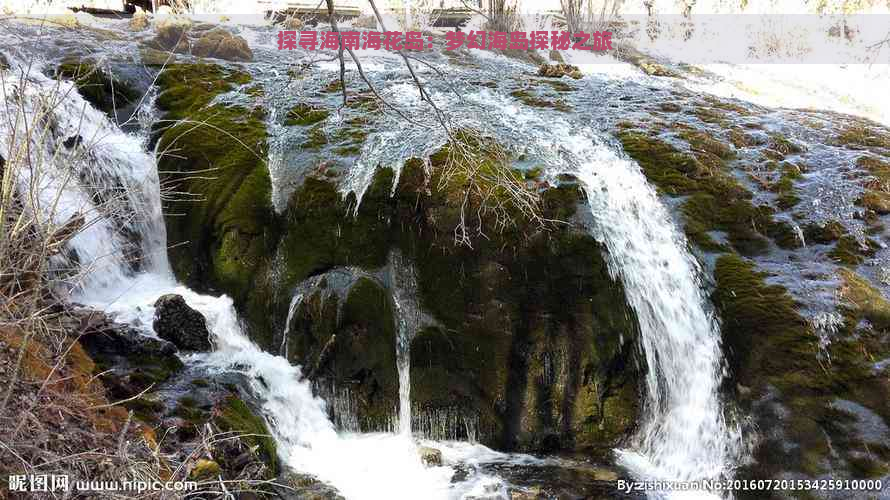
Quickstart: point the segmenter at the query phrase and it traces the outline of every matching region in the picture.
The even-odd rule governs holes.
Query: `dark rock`
[[[173,355],[177,350],[172,343],[140,334],[130,326],[116,323],[102,312],[84,309],[76,312],[79,323],[76,331],[82,332],[80,342],[90,355],[94,357],[119,356],[144,356],[148,355],[165,356]]]
[[[83,142],[83,138],[79,135],[75,135],[68,138],[63,142],[63,146],[69,149],[74,148],[78,146]]]
[[[188,306],[182,296],[174,294],[168,294],[160,297],[155,304],[155,318],[153,324],[154,329],[162,339],[168,340],[181,349],[195,351],[205,351],[211,349],[210,335],[206,325],[206,320],[202,314]]]

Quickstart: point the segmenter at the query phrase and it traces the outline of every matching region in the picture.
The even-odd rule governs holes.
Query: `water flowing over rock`
[[[70,95],[41,110],[42,95],[56,83],[36,73],[37,87],[9,95],[11,105],[52,124],[48,141],[27,144],[50,168],[49,187],[76,171],[52,220],[85,230],[51,260],[61,293],[105,312],[124,329],[105,322],[91,326],[83,341],[99,363],[117,363],[128,352],[144,353],[145,363],[117,367],[106,387],[123,399],[153,387],[157,392],[131,402],[138,418],[182,429],[211,423],[269,436],[251,446],[264,464],[296,470],[297,496],[352,499],[609,497],[618,478],[657,479],[884,477],[890,469],[887,437],[890,353],[886,233],[890,130],[868,120],[810,109],[767,107],[708,94],[734,81],[628,50],[618,75],[564,52],[558,64],[541,66],[491,53],[423,52],[416,57],[448,71],[417,70],[455,129],[447,135],[385,53],[363,55],[368,76],[384,96],[422,126],[408,127],[369,93],[357,89],[342,104],[336,64],[326,60],[281,71],[284,53],[273,50],[275,26],[202,25],[155,16],[156,35],[129,32],[120,21],[121,43],[80,64],[140,53],[148,68],[122,69],[114,58],[100,81],[76,71],[57,71]],[[96,108],[118,101],[116,73],[154,82],[142,123],[121,130]],[[261,466],[233,447],[213,459],[223,475]],[[512,195],[526,193],[542,221],[530,219]],[[119,210],[96,214],[95,205],[122,192]],[[448,170],[468,151],[476,170]],[[510,451],[547,453],[549,459],[493,451],[484,445]],[[472,171],[483,173],[482,189],[474,191]],[[50,214],[48,199],[38,199],[35,210]],[[175,434],[186,443],[197,436],[187,429]],[[111,144],[95,148],[95,137],[111,137]],[[167,67],[165,50],[181,52]],[[52,63],[64,60],[47,44]],[[190,352],[176,357],[170,343]],[[156,146],[157,166],[145,149]],[[179,195],[161,197],[160,185]],[[15,185],[32,182],[25,171]],[[0,136],[12,135],[0,120]]]
[[[171,342],[181,349],[196,351],[203,351],[211,349],[210,336],[204,315],[188,306],[182,296],[174,294],[167,294],[158,298],[154,305],[155,309],[155,316],[153,327],[158,336]]]

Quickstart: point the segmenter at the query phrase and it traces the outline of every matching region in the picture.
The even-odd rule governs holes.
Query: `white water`
[[[723,376],[719,327],[703,296],[698,267],[686,249],[686,243],[637,165],[602,145],[596,145],[582,135],[566,144],[581,161],[578,174],[586,189],[592,212],[597,219],[593,235],[608,248],[607,261],[610,273],[624,284],[627,300],[638,316],[642,347],[647,363],[645,415],[637,449],[618,451],[619,461],[639,477],[663,480],[691,480],[729,476],[740,445],[740,434],[724,422],[718,391]]]

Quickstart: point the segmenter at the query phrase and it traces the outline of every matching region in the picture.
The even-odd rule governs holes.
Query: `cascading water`
[[[390,259],[390,278],[394,292],[393,299],[398,324],[396,344],[397,366],[399,377],[399,434],[410,436],[412,432],[412,418],[410,394],[410,345],[414,334],[420,322],[420,313],[413,305],[412,298],[416,296],[417,288],[413,267],[399,252],[392,252]]]
[[[719,324],[707,308],[700,281],[698,267],[685,249],[686,241],[676,230],[669,216],[637,165],[602,146],[588,147],[579,156],[585,159],[578,173],[586,188],[591,209],[597,220],[593,234],[609,249],[607,260],[611,274],[624,284],[628,302],[638,315],[642,346],[648,367],[646,413],[638,451],[619,450],[620,462],[642,477],[671,480],[688,480],[720,477],[729,474],[739,442],[739,433],[724,422],[718,392],[722,374]]]
[[[703,293],[699,267],[686,248],[686,242],[636,163],[623,157],[587,127],[577,128],[557,118],[545,122],[540,116],[488,92],[483,92],[474,99],[500,111],[501,127],[509,129],[508,135],[523,138],[527,153],[546,163],[553,173],[569,173],[577,176],[585,188],[594,221],[593,234],[607,249],[607,264],[611,275],[623,283],[628,302],[637,314],[641,336],[641,347],[647,363],[645,412],[635,448],[617,450],[619,462],[639,478],[651,480],[698,480],[730,477],[734,466],[743,456],[741,430],[725,421],[718,389],[724,376],[719,325]],[[528,130],[548,130],[534,135],[529,139]]]

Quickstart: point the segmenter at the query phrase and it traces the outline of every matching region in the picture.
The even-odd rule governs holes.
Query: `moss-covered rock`
[[[91,60],[76,58],[67,58],[61,62],[56,71],[56,77],[72,80],[82,96],[95,107],[112,116],[117,109],[121,109],[137,100],[139,96],[138,92],[130,85],[111,75],[104,69]]]
[[[298,125],[303,126],[313,125],[324,120],[329,116],[329,112],[323,109],[317,108],[305,103],[301,103],[291,108],[286,114],[284,124],[290,126]]]
[[[168,66],[157,79],[161,92],[156,102],[171,124],[158,128],[155,133],[160,153],[158,167],[164,187],[174,193],[165,198],[164,208],[166,217],[170,260],[178,278],[200,289],[222,289],[232,296],[242,311],[269,300],[263,289],[257,287],[256,279],[274,252],[278,234],[277,221],[271,202],[271,183],[266,163],[266,131],[261,113],[244,107],[210,103],[214,97],[250,80],[247,74],[213,65],[194,64]]]
[[[855,473],[868,464],[857,465],[870,446],[849,429],[838,433],[841,415],[832,405],[837,398],[854,401],[887,420],[890,415],[882,401],[890,391],[890,387],[872,368],[873,354],[886,355],[887,349],[873,332],[860,330],[855,338],[844,335],[856,327],[861,314],[874,314],[871,291],[846,270],[842,276],[849,279],[841,294],[856,298],[864,307],[848,318],[841,332],[820,352],[819,342],[811,325],[800,316],[794,301],[781,286],[767,284],[767,274],[755,271],[753,263],[728,253],[717,260],[715,273],[716,287],[714,299],[723,321],[723,340],[735,383],[748,388],[740,402],[756,419],[759,427],[770,430],[755,451],[755,463],[746,467],[738,474],[742,477],[773,477],[781,471],[793,471],[815,477],[828,471],[846,470]]]
[[[715,241],[710,233],[717,230],[726,233],[732,249],[746,256],[762,254],[768,250],[770,238],[782,248],[797,248],[800,244],[789,224],[775,220],[773,209],[766,205],[755,206],[751,201],[754,196],[728,171],[725,162],[735,154],[729,147],[698,132],[684,131],[679,135],[689,142],[691,148],[700,152],[698,157],[687,154],[661,139],[641,132],[624,130],[617,133],[626,152],[639,163],[648,179],[667,195],[691,195],[680,207],[685,221],[684,229],[690,240],[705,251],[724,251],[730,248]]]
[[[890,303],[883,296],[880,291],[875,288],[863,277],[847,269],[840,269],[838,272],[842,280],[842,285],[838,293],[840,298],[844,301],[846,306],[853,316],[851,318],[851,323],[858,324],[860,319],[867,319],[874,328],[883,331],[890,331]]]
[[[271,435],[264,419],[253,412],[249,406],[241,399],[233,395],[227,398],[218,406],[213,420],[222,431],[236,433],[244,442],[253,447],[257,447],[257,452],[262,460],[268,467],[270,477],[274,477],[279,469],[275,440]]]
[[[494,178],[526,186],[523,173],[505,169],[495,158],[504,153],[484,139],[463,136],[482,163],[477,170],[488,176],[471,180],[461,169],[444,178],[443,173],[455,161],[469,161],[447,147],[432,156],[429,174],[418,160],[407,162],[392,197],[393,171],[378,169],[357,210],[354,196],[343,197],[329,179],[310,177],[294,192],[289,204],[279,253],[285,270],[281,288],[288,290],[310,277],[347,265],[372,270],[386,266],[394,248],[407,258],[415,268],[420,307],[440,326],[423,328],[412,341],[411,365],[412,397],[417,428],[452,417],[453,432],[439,437],[466,438],[469,431],[482,441],[512,448],[573,448],[605,451],[632,430],[637,410],[636,368],[629,361],[636,329],[621,288],[609,277],[597,241],[569,223],[543,228],[536,221],[525,219]],[[375,280],[359,279],[344,300],[324,286],[304,297],[289,326],[288,352],[315,376],[349,390],[361,410],[360,427],[374,430],[389,423],[398,401],[391,291]],[[540,209],[544,218],[570,222],[583,197],[576,184],[541,191]],[[486,236],[472,234],[468,245],[455,244],[455,229],[466,192],[470,227],[482,229]],[[506,224],[478,210],[482,192],[498,198],[513,223]],[[553,377],[556,364],[566,369]]]

